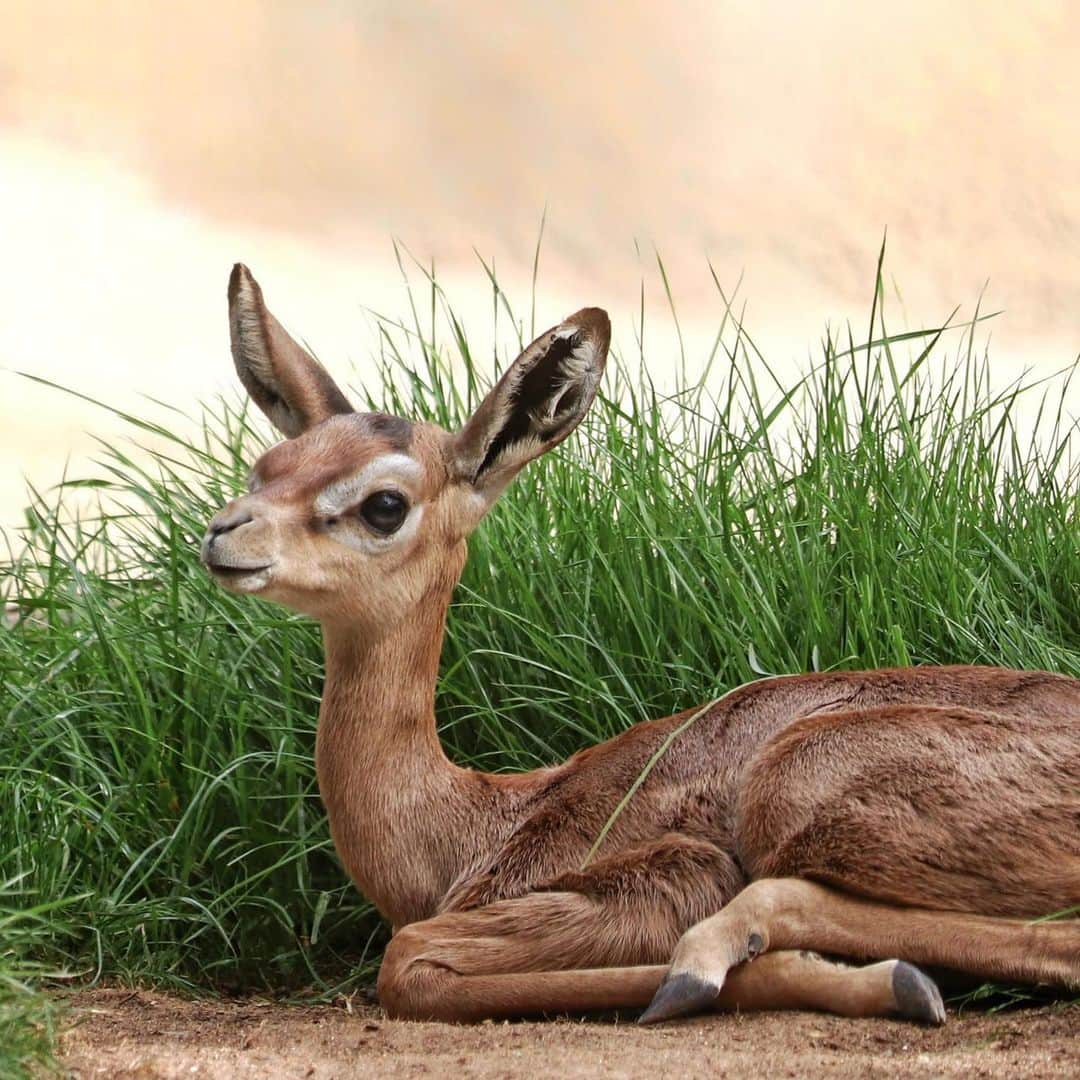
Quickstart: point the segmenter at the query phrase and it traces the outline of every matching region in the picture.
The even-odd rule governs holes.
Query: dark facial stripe
[[[394,451],[402,453],[407,452],[413,438],[413,424],[409,421],[399,417],[384,413],[377,412],[373,413],[362,414],[361,418],[364,422],[367,429],[371,434],[383,437]]]

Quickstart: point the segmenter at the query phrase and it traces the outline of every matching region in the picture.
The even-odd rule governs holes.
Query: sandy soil
[[[62,1061],[68,1076],[79,1078],[231,1078],[272,1077],[307,1078],[437,1076],[515,1077],[678,1076],[798,1077],[824,1074],[843,1077],[1051,1077],[1080,1075],[1080,1005],[992,1014],[951,1015],[945,1028],[931,1029],[882,1020],[855,1021],[810,1014],[721,1015],[661,1028],[642,1029],[629,1022],[488,1023],[470,1027],[389,1021],[373,1006],[285,1006],[265,1001],[188,1001],[156,992],[105,990],[76,994],[71,1001],[74,1025],[62,1039]]]

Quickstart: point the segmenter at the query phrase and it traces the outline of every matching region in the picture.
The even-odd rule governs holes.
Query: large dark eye
[[[404,497],[395,491],[385,490],[376,492],[366,498],[360,506],[358,512],[363,521],[375,531],[384,535],[392,534],[401,526],[408,512],[408,504]]]

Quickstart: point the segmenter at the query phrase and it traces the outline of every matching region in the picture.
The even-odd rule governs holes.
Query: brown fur
[[[965,708],[894,705],[802,720],[788,728],[757,755],[739,792],[738,837],[742,861],[754,877],[806,876],[858,894],[901,904],[1005,916],[1032,916],[1067,909],[1080,898],[1080,747],[1076,721],[1031,713],[1023,718]]]
[[[677,736],[616,820],[591,863],[585,860],[617,804],[667,737],[692,713],[644,723],[555,767],[518,775],[490,775],[456,767],[443,753],[434,726],[434,692],[447,607],[465,559],[465,538],[515,471],[568,434],[592,401],[607,346],[607,318],[589,308],[531,344],[459,435],[372,414],[343,414],[307,354],[275,334],[233,344],[245,385],[255,377],[245,364],[276,372],[284,404],[255,397],[271,417],[317,416],[255,464],[255,488],[215,517],[202,554],[227,587],[251,591],[314,615],[323,623],[328,668],[315,749],[319,781],[337,851],[347,872],[396,929],[378,982],[385,1005],[397,1014],[464,1019],[549,1010],[644,1005],[657,987],[673,949],[681,987],[697,981],[719,1005],[823,1007],[851,1015],[888,1011],[940,1020],[940,1001],[918,973],[893,963],[851,970],[785,950],[742,963],[765,949],[815,948],[862,958],[901,958],[1034,979],[1080,979],[1080,931],[1075,921],[1034,929],[996,917],[1037,917],[1080,902],[1080,682],[1057,675],[970,667],[905,669],[772,678],[740,688],[713,705]],[[386,484],[407,494],[415,526],[381,540],[365,531],[350,508],[319,516],[319,493],[386,464]],[[270,325],[263,309],[236,327]]]

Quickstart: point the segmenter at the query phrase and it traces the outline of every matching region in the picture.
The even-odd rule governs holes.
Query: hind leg
[[[711,1008],[730,975],[769,950],[811,949],[861,960],[896,955],[911,963],[962,971],[982,978],[1080,987],[1080,922],[1073,920],[1035,923],[879,904],[798,878],[754,881],[718,913],[689,929],[678,944],[668,973],[642,1019],[646,1024]]]
[[[797,722],[764,745],[746,771],[738,794],[736,832],[739,861],[752,879],[802,876],[879,902],[1003,917],[1039,918],[1080,904],[1080,720],[1026,720],[956,708],[892,706],[822,715]]]
[[[821,716],[799,722],[766,745],[750,767],[740,796],[738,841],[743,864],[757,879],[717,914],[688,930],[676,949],[671,970],[644,1019],[661,1019],[706,1007],[725,983],[729,970],[769,949],[808,948],[859,959],[892,956],[988,978],[1080,986],[1080,922],[1069,920],[1034,924],[998,915],[1042,915],[1073,907],[1080,899],[1080,745],[1075,725],[984,716],[960,709],[893,707],[874,711]]]

